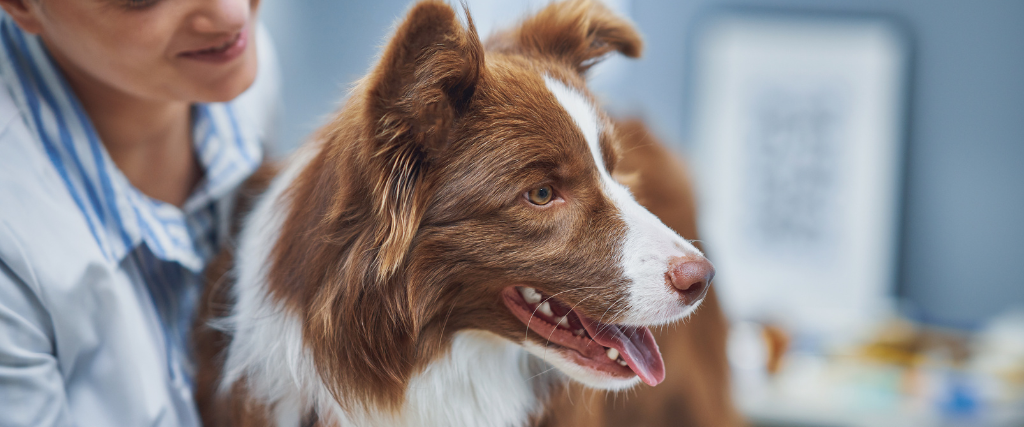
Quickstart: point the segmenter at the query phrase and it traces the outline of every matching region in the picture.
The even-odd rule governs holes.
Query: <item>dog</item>
[[[374,69],[359,82],[341,110],[278,170],[264,169],[248,184],[256,196],[239,228],[237,247],[209,268],[213,282],[207,287],[195,336],[198,362],[197,401],[206,425],[388,425],[503,426],[541,423],[548,400],[569,380],[600,390],[626,390],[641,382],[654,386],[665,379],[664,363],[650,328],[687,318],[703,302],[715,270],[699,250],[641,206],[617,179],[620,135],[585,87],[586,70],[611,52],[638,57],[643,43],[633,27],[598,3],[586,0],[553,3],[511,30],[493,36],[484,48],[467,11],[466,26],[447,3],[428,0],[415,4],[397,28]]]

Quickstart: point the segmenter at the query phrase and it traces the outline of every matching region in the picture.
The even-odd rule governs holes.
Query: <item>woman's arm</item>
[[[52,327],[49,315],[29,286],[12,272],[4,260],[0,259],[0,412],[3,416],[1,425],[13,427],[71,426],[64,383],[59,370],[55,353]]]

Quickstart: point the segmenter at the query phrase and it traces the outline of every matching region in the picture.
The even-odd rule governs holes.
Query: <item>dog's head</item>
[[[453,333],[469,329],[488,331],[519,344],[579,382],[603,389],[620,389],[643,381],[654,386],[665,377],[661,357],[648,327],[675,321],[691,313],[704,297],[714,269],[693,246],[640,206],[614,177],[619,153],[615,128],[585,87],[585,71],[605,55],[616,51],[635,58],[641,50],[641,40],[631,25],[595,2],[582,0],[552,4],[510,31],[494,36],[485,50],[471,23],[464,27],[450,5],[431,1],[416,4],[398,27],[376,67],[358,86],[343,110],[319,135],[323,149],[299,178],[290,195],[298,202],[286,223],[270,275],[273,292],[304,314],[304,337],[321,372],[337,389],[383,403],[398,403],[410,376],[446,350]]]

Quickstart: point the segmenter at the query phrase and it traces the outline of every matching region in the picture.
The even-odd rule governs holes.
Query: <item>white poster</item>
[[[896,271],[907,49],[901,34],[885,20],[821,18],[783,15],[723,14],[710,19],[697,34],[693,62],[695,162],[700,196],[702,238],[718,272],[715,283],[732,318],[777,322],[796,330],[837,337],[865,326],[890,309]]]

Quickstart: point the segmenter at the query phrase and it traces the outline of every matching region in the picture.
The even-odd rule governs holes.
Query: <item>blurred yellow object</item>
[[[937,328],[918,326],[904,319],[893,319],[882,324],[871,340],[865,343],[855,352],[855,356],[870,362],[884,363],[907,368],[919,367],[923,364],[936,365],[952,368],[962,366],[972,356],[969,344],[969,336],[965,333]]]

